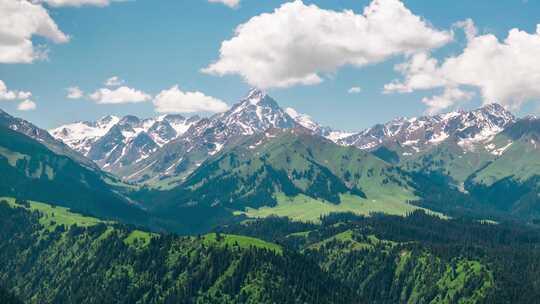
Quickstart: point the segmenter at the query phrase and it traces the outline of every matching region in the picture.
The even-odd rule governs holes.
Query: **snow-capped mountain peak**
[[[292,129],[301,125],[281,108],[275,100],[261,90],[253,89],[247,95],[225,112],[200,120],[195,124],[182,136],[166,145],[155,155],[138,165],[133,167],[128,177],[135,180],[152,176],[168,176],[172,174],[186,175],[203,162],[206,158],[214,156],[223,149],[240,141],[243,137],[262,133],[271,129]]]
[[[101,118],[94,122],[77,122],[61,126],[49,131],[56,139],[60,140],[75,150],[90,158],[104,168],[111,170],[116,166],[121,166],[129,161],[137,162],[147,157],[160,147],[184,134],[188,129],[200,119],[199,117],[186,118],[180,115],[164,115],[154,118],[142,119],[133,115],[127,115],[121,118],[110,115]]]
[[[120,118],[111,115],[107,115],[94,122],[81,121],[61,126],[51,130],[49,132],[52,136],[68,145],[68,146],[84,155],[86,155],[90,149],[92,144],[100,138],[107,134],[112,127],[120,122]]]
[[[370,150],[375,149],[385,144],[397,144],[407,150],[407,154],[419,152],[430,146],[437,145],[449,139],[455,140],[463,149],[469,149],[476,144],[487,142],[507,126],[515,121],[515,117],[500,105],[496,104],[489,104],[475,110],[469,111],[460,110],[432,116],[417,117],[408,119],[402,118],[395,119],[385,124],[380,124],[340,140],[338,142],[344,145],[352,145],[362,149]]]
[[[254,105],[256,105],[267,97],[267,93],[262,90],[256,88],[252,88],[248,93],[243,99],[241,103],[244,102],[248,102]]]
[[[262,91],[257,89],[252,89],[247,96],[229,110],[223,113],[217,115],[211,118],[212,124],[216,125],[220,124],[224,126],[234,134],[245,135],[249,135],[263,131],[269,128],[290,128],[295,126],[296,122],[279,106],[275,100]]]

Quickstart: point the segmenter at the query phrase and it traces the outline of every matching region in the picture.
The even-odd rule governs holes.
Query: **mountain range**
[[[126,116],[122,118],[107,116],[95,122],[79,122],[61,126],[49,131],[53,136],[77,151],[95,161],[103,168],[112,172],[129,164],[141,162],[168,144],[187,146],[186,150],[196,150],[194,140],[204,137],[203,142],[209,146],[208,154],[216,153],[230,141],[234,142],[234,138],[260,133],[270,128],[287,129],[301,126],[340,145],[347,146],[354,146],[362,150],[374,151],[383,146],[399,152],[399,158],[411,158],[442,143],[454,142],[465,151],[474,151],[482,149],[496,156],[501,155],[505,147],[499,147],[492,142],[495,136],[517,120],[513,115],[498,104],[489,104],[479,109],[467,112],[462,110],[439,115],[396,119],[384,124],[379,124],[359,132],[344,132],[321,126],[308,115],[298,113],[292,108],[281,109],[276,101],[262,91],[253,89],[244,98],[227,112],[203,119],[197,116],[187,119],[179,115],[168,115],[147,119],[141,119],[134,116]]]
[[[322,126],[309,117],[290,108],[284,109],[271,97],[262,91],[254,89],[227,111],[206,118],[169,115],[143,119],[133,116],[118,117],[108,116],[94,122],[77,122],[46,131],[2,111],[0,126],[33,140],[52,154],[68,158],[102,182],[99,187],[114,194],[124,208],[136,207],[149,215],[144,224],[151,222],[154,228],[180,232],[204,231],[219,223],[275,214],[303,220],[316,220],[320,215],[337,212],[405,214],[421,208],[442,214],[452,215],[457,212],[480,217],[509,217],[530,222],[540,217],[538,202],[540,156],[538,144],[540,120],[534,117],[517,118],[498,104],[490,104],[472,111],[457,111],[439,115],[397,119],[357,132],[341,132]],[[32,157],[30,152],[5,146],[6,165],[16,168],[29,179],[35,174],[21,166],[11,155],[18,153]],[[94,213],[103,211],[91,204],[84,211]],[[89,183],[85,178],[74,178],[82,187]],[[60,199],[66,206],[75,207],[68,200]],[[53,167],[42,161],[43,168]],[[32,199],[51,199],[32,196]]]
[[[52,136],[68,145],[74,150],[82,154],[93,161],[106,171],[113,171],[134,162],[136,163],[148,157],[160,147],[185,133],[191,125],[201,119],[196,116],[187,119],[180,115],[165,115],[150,119],[140,119],[135,116],[129,115],[121,118],[114,116],[106,116],[95,122],[77,122],[59,127],[49,131]]]
[[[103,169],[116,174],[127,180],[138,182],[144,181],[168,187],[175,185],[211,156],[228,146],[234,146],[240,138],[263,132],[270,128],[285,129],[303,127],[342,146],[353,146],[365,151],[369,151],[390,162],[412,164],[425,163],[427,158],[443,157],[444,151],[453,150],[460,155],[457,159],[482,158],[470,160],[470,168],[464,172],[455,168],[450,168],[451,176],[461,183],[486,161],[491,161],[501,156],[511,145],[512,139],[504,140],[496,136],[519,120],[498,104],[490,104],[472,111],[461,110],[444,114],[411,118],[400,118],[357,132],[341,132],[320,125],[307,115],[299,113],[291,108],[282,109],[271,97],[259,90],[254,89],[228,111],[203,119],[197,116],[187,119],[178,115],[169,115],[151,119],[141,119],[131,116],[120,118],[108,116],[96,122],[82,122],[61,126],[50,131],[53,136],[93,160]],[[525,119],[536,120],[531,117]]]

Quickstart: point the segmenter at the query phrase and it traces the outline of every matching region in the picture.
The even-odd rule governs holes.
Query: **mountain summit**
[[[483,143],[493,138],[516,120],[512,114],[499,104],[489,104],[481,108],[471,111],[460,110],[443,114],[406,119],[399,118],[384,124],[380,124],[340,140],[337,142],[344,145],[352,145],[364,150],[374,150],[384,145],[396,145],[405,150],[405,155],[411,155],[419,152],[448,140],[455,140],[462,148],[467,148],[477,143]]]
[[[289,116],[278,104],[278,103],[263,91],[256,89],[252,89],[240,102],[235,105],[228,111],[213,117],[213,120],[227,127],[233,133],[245,135],[249,135],[263,131],[269,128],[291,128],[297,125],[296,121]]]
[[[238,143],[242,138],[263,132],[269,129],[288,129],[302,126],[279,106],[277,102],[263,91],[258,89],[252,89],[240,101],[227,111],[200,120],[195,123],[181,136],[165,145],[150,157],[127,168],[120,173],[131,180],[142,180],[171,177],[176,180],[182,179],[198,167],[208,158],[218,153],[224,148]]]

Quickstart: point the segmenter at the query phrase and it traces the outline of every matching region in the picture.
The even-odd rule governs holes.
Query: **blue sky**
[[[238,75],[217,76],[200,72],[219,58],[221,42],[232,38],[236,27],[263,13],[270,13],[287,1],[272,1],[243,0],[236,9],[202,0],[179,1],[175,0],[136,0],[120,2],[114,2],[107,6],[57,7],[42,4],[60,30],[71,38],[68,42],[55,44],[48,39],[36,35],[32,36],[33,45],[45,44],[48,49],[48,59],[37,59],[30,63],[0,63],[0,78],[11,91],[30,91],[37,108],[31,111],[19,111],[15,100],[0,100],[0,108],[47,128],[78,120],[93,120],[108,114],[124,115],[133,114],[144,117],[157,115],[151,101],[137,103],[99,104],[87,97],[72,99],[66,98],[66,88],[76,86],[88,94],[104,87],[104,81],[114,75],[125,81],[124,85],[155,97],[162,91],[177,85],[184,92],[198,91],[232,105],[252,86]],[[319,72],[324,81],[310,85],[297,84],[286,87],[270,87],[266,90],[283,106],[294,107],[297,111],[311,115],[315,120],[339,129],[357,130],[400,116],[415,116],[425,114],[427,107],[421,99],[439,94],[458,83],[461,89],[470,91],[474,96],[468,97],[468,102],[456,102],[444,110],[450,110],[456,107],[472,108],[481,105],[484,99],[480,90],[484,84],[477,85],[460,77],[449,84],[422,89],[414,88],[411,93],[383,93],[383,87],[394,79],[403,80],[403,75],[395,71],[394,66],[407,61],[408,55],[397,55],[360,67],[349,65],[336,67],[332,72]],[[468,44],[463,31],[452,26],[457,22],[469,18],[473,20],[479,35],[493,34],[502,41],[513,27],[534,35],[539,19],[540,1],[509,0],[443,1],[405,0],[404,4],[412,13],[425,19],[429,27],[441,31],[455,30],[454,40],[431,50],[430,55],[442,62],[447,57],[460,55]],[[349,8],[359,15],[371,1],[355,0],[307,1],[303,4],[315,4],[322,10],[341,11]],[[537,113],[537,94],[533,91],[517,104],[511,100],[506,104],[519,114]],[[351,87],[362,87],[361,92],[354,94],[347,93]],[[497,92],[497,96],[507,96],[506,92]],[[0,19],[3,13],[0,7]]]

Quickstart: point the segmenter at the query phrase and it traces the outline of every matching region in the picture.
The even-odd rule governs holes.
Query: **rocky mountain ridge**
[[[84,155],[96,163],[102,168],[109,171],[114,171],[129,164],[139,162],[158,150],[162,146],[184,134],[190,126],[201,119],[197,116],[187,118],[181,115],[164,115],[154,118],[141,119],[132,115],[128,115],[121,118],[110,115],[93,122],[78,122],[61,126],[49,131],[55,138],[62,141],[73,149]]]

